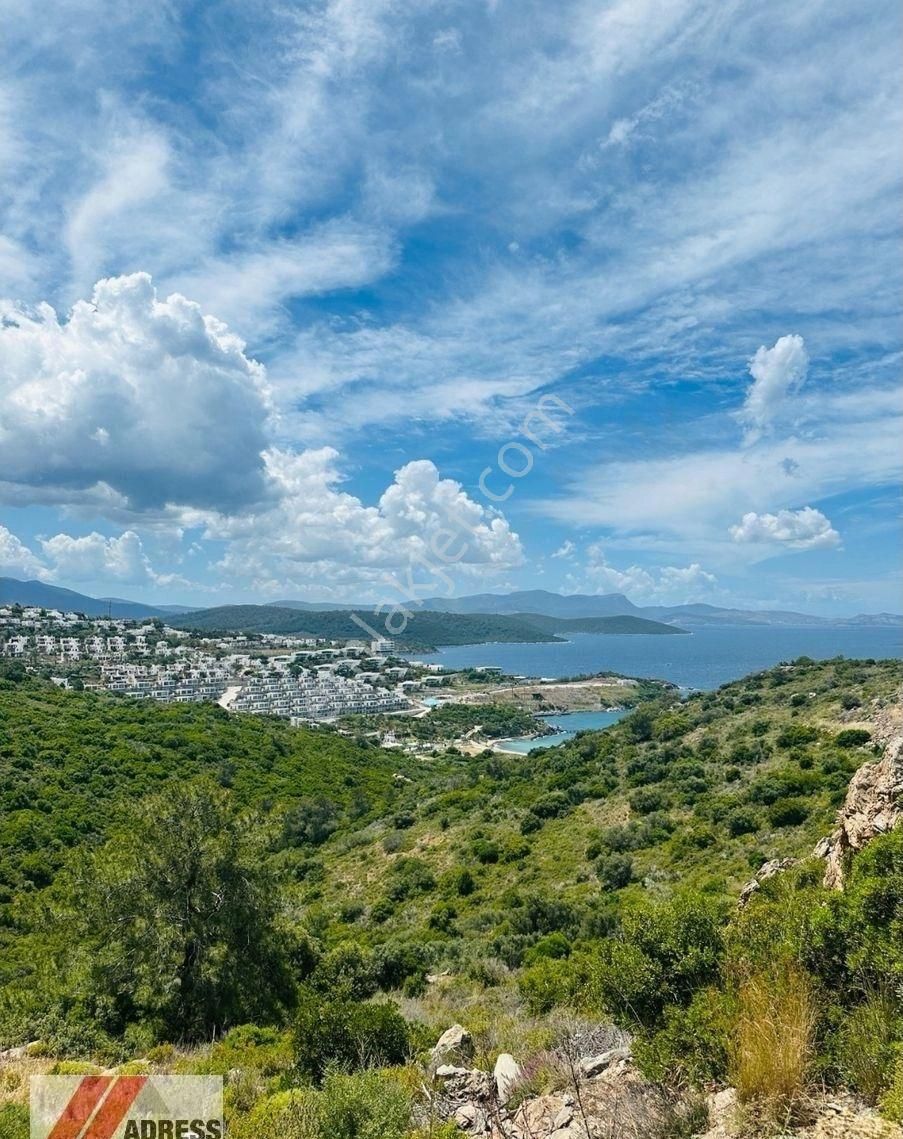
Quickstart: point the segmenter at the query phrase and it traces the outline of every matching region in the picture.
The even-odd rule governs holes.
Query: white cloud
[[[795,509],[800,501],[820,501],[835,495],[873,487],[897,486],[903,476],[903,457],[899,443],[903,426],[898,389],[862,389],[855,398],[844,393],[821,396],[815,417],[798,438],[767,440],[745,449],[701,448],[674,455],[604,463],[576,474],[564,496],[536,504],[544,514],[568,525],[606,527],[625,541],[650,539],[695,558],[703,555],[711,563],[708,547],[736,565],[740,550],[729,540],[729,527],[745,514]],[[744,561],[760,553],[754,547],[743,554]],[[793,459],[793,478],[788,478],[787,458]]]
[[[325,448],[293,454],[271,449],[266,455],[271,504],[263,510],[231,515],[187,512],[183,519],[190,525],[204,524],[206,537],[229,543],[220,569],[243,580],[269,582],[268,591],[284,589],[283,583],[311,576],[332,585],[339,581],[376,583],[413,565],[415,581],[429,580],[435,566],[436,576],[495,572],[520,564],[523,555],[519,539],[502,514],[471,499],[457,481],[442,478],[432,461],[411,461],[399,469],[375,506],[366,506],[360,499],[339,489],[342,479],[336,450]],[[431,592],[438,592],[441,584],[433,579]]]
[[[571,558],[576,550],[576,546],[572,541],[568,539],[551,555],[554,558]]]
[[[17,536],[0,523],[0,576],[27,577],[43,578],[47,576],[46,568],[29,548],[25,546]]]
[[[763,543],[781,545],[800,550],[834,547],[840,545],[840,536],[823,512],[808,506],[798,510],[781,510],[777,514],[748,512],[743,517],[741,523],[730,528],[730,533],[733,541],[743,543]]]
[[[606,555],[601,544],[597,542],[588,549],[585,570],[587,580],[593,587],[602,592],[610,591],[624,593],[633,601],[638,601],[677,604],[697,600],[700,594],[710,590],[717,582],[716,576],[703,569],[698,562],[683,567],[664,566],[648,569],[635,564],[624,569],[618,569],[608,563]]]
[[[33,315],[10,303],[0,307],[0,489],[11,501],[59,501],[81,496],[99,503],[111,497],[135,511],[175,504],[226,508],[258,499],[263,491],[263,452],[268,406],[263,366],[245,356],[243,343],[215,318],[204,315],[198,305],[177,294],[158,300],[150,278],[142,273],[99,281],[90,302],[78,301],[65,323],[45,304]]]
[[[106,579],[137,584],[153,582],[156,578],[139,536],[133,531],[127,531],[118,537],[107,537],[97,532],[76,538],[63,532],[40,542],[45,555],[52,563],[54,574],[64,579],[79,581],[102,581]]]
[[[779,414],[790,395],[799,390],[806,378],[809,360],[803,339],[800,335],[785,335],[778,339],[770,350],[761,345],[749,363],[749,370],[754,382],[749,389],[740,415],[742,420],[747,426],[747,442],[753,442],[765,432]]]

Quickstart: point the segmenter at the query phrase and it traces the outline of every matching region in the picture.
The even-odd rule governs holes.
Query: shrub
[[[560,959],[569,957],[571,952],[571,942],[561,931],[555,931],[543,937],[525,953],[524,958],[525,964],[532,964],[543,958]]]
[[[884,1114],[890,1119],[898,1123],[903,1123],[903,1048],[898,1051],[890,1088],[882,1100],[881,1107]]]
[[[667,801],[663,792],[657,788],[642,788],[632,793],[629,798],[630,809],[637,814],[646,815],[660,810],[667,806]]]
[[[401,858],[393,868],[393,880],[386,893],[389,899],[396,902],[402,901],[414,896],[432,891],[435,887],[435,879],[431,869],[425,862],[416,858]]]
[[[861,746],[871,741],[871,734],[868,730],[851,728],[840,731],[835,737],[834,741],[837,747],[847,749]]]
[[[810,807],[805,801],[797,798],[786,798],[778,800],[771,805],[768,812],[770,822],[777,827],[793,826],[798,825],[805,821],[810,812]]]
[[[619,936],[602,943],[592,974],[592,980],[599,1003],[623,1022],[655,1028],[667,1004],[688,1004],[697,989],[714,982],[718,978],[723,948],[721,912],[718,904],[702,896],[680,895],[666,903],[638,905],[624,914]]]
[[[601,884],[608,890],[613,891],[625,888],[633,879],[633,860],[628,854],[612,853],[600,857],[596,864],[596,872]]]
[[[391,1074],[371,1071],[352,1075],[333,1074],[327,1079],[314,1104],[317,1128],[310,1139],[403,1139],[408,1133],[411,1114],[411,1096],[400,1080]],[[279,1133],[268,1129],[269,1135]]]
[[[759,828],[759,819],[755,811],[749,808],[738,807],[731,811],[725,818],[725,824],[730,835],[734,837],[756,832]]]
[[[536,1015],[546,1014],[556,1007],[570,1003],[574,996],[575,971],[570,960],[562,959],[543,958],[521,972],[518,978],[519,990],[530,1012]]]
[[[766,1118],[775,1120],[789,1113],[803,1091],[813,1048],[816,1013],[809,978],[802,969],[789,961],[767,973],[753,974],[740,985],[737,996],[737,1010],[733,1033],[731,1063],[732,1077],[740,1102],[755,1104]]]
[[[876,1104],[891,1082],[896,1054],[896,1043],[899,1038],[898,1007],[888,994],[879,994],[870,999],[846,1016],[838,1031],[837,1058],[839,1070],[850,1086],[872,1103]]]
[[[354,999],[361,1000],[373,995],[377,988],[372,954],[353,941],[346,941],[337,945],[321,958],[310,979],[310,984],[319,991],[329,995],[343,994]]]
[[[29,1109],[24,1105],[10,1103],[0,1107],[0,1139],[28,1139],[29,1133]]]
[[[691,1084],[695,1085],[724,1079],[727,1070],[730,1020],[730,1002],[728,997],[716,989],[708,988],[697,992],[687,1007],[671,1006],[665,1011],[662,1028],[655,1032],[640,1032],[634,1040],[632,1048],[640,1068],[647,1077],[655,1081],[681,1085]]]
[[[394,1003],[356,1003],[347,999],[323,1000],[311,992],[301,998],[295,1022],[294,1039],[296,1062],[301,1073],[319,1081],[331,1066],[347,1070],[402,1064],[406,1059],[409,1049],[408,1027]]]
[[[817,729],[811,725],[803,724],[789,724],[778,734],[776,742],[779,747],[787,749],[806,745],[815,741],[818,737]]]
[[[478,838],[472,844],[472,852],[477,861],[484,865],[493,864],[499,862],[500,852],[497,844],[482,838]]]

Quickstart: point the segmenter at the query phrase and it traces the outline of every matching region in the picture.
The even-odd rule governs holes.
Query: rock
[[[573,1121],[574,1115],[572,1108],[566,1104],[558,1113],[553,1121],[553,1127],[557,1130],[564,1129]]]
[[[551,1135],[555,1127],[555,1122],[563,1106],[561,1096],[549,1095],[526,1100],[518,1109],[514,1115],[512,1132],[513,1136],[522,1136],[526,1139],[537,1139]]]
[[[763,864],[752,879],[743,887],[738,900],[738,905],[742,908],[747,904],[752,896],[760,889],[761,883],[793,867],[796,860],[788,858],[770,860]]]
[[[514,1086],[522,1074],[522,1069],[513,1056],[503,1052],[498,1058],[495,1065],[493,1075],[495,1082],[497,1097],[500,1104],[507,1104]]]
[[[829,839],[821,841],[816,848],[816,854],[826,860],[824,884],[827,888],[843,889],[845,866],[848,855],[861,849],[872,839],[893,829],[903,817],[903,736],[897,735],[890,740],[880,761],[866,764],[855,773],[850,783],[844,804],[839,813],[838,827]]]
[[[461,1130],[476,1135],[485,1134],[488,1128],[488,1121],[482,1109],[473,1103],[467,1103],[458,1108],[454,1114],[454,1121]]]
[[[26,1057],[27,1053],[27,1046],[24,1045],[11,1048],[4,1051],[0,1051],[0,1060],[8,1061],[22,1059]]]
[[[595,1056],[585,1057],[579,1060],[577,1064],[577,1070],[580,1076],[586,1079],[590,1079],[596,1077],[619,1061],[627,1062],[632,1058],[629,1048],[615,1048]]]
[[[702,1139],[730,1139],[734,1136],[737,1117],[737,1100],[736,1091],[732,1088],[728,1088],[709,1096],[707,1101],[709,1117],[709,1130],[703,1135]]]
[[[452,1079],[466,1077],[471,1074],[471,1069],[445,1064],[437,1067],[435,1071],[436,1077],[442,1079]]]
[[[474,1052],[474,1046],[471,1034],[461,1024],[455,1024],[443,1033],[431,1051],[431,1057],[434,1064],[445,1062],[456,1059],[461,1060],[467,1060],[472,1059]]]

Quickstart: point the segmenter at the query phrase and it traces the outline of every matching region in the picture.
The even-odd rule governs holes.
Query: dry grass
[[[804,1095],[812,1051],[816,1015],[811,985],[805,973],[792,963],[779,970],[747,977],[740,986],[732,1052],[733,1081],[739,1100],[765,1119],[775,1121],[790,1118]]]

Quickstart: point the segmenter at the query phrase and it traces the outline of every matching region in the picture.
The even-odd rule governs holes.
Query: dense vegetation
[[[491,614],[455,614],[415,609],[396,638],[399,646],[422,651],[430,647],[495,642],[540,642],[554,640],[573,632],[631,634],[673,634],[687,631],[663,623],[633,616],[621,616],[565,619],[534,614],[499,615]],[[222,606],[171,618],[170,624],[199,633],[224,632],[289,634],[332,639],[367,639],[367,632],[352,619],[352,610],[304,611],[276,606]],[[382,636],[387,636],[385,620],[366,610],[357,612],[358,617]],[[401,624],[401,615],[392,618],[392,624]]]
[[[411,739],[426,742],[453,741],[471,732],[485,739],[499,739],[528,735],[538,732],[543,725],[534,713],[511,704],[501,703],[473,704],[451,703],[434,708],[423,716],[373,716],[355,715],[346,717],[342,723],[352,729],[365,730],[392,731],[398,739]]]
[[[37,1052],[105,1062],[143,1056],[167,1069],[244,1072],[229,1083],[229,1110],[236,1139],[269,1132],[301,1137],[406,1136],[419,1077],[402,1066],[454,1018],[474,1029],[484,1060],[500,1049],[541,1056],[555,1041],[555,1009],[613,1019],[636,1034],[635,1051],[648,1074],[675,1084],[731,1080],[745,1099],[780,1114],[808,1079],[844,1084],[899,1118],[903,1111],[903,834],[886,835],[857,857],[842,895],[821,888],[821,865],[807,860],[816,839],[828,832],[853,770],[874,756],[872,719],[903,682],[901,662],[798,661],[683,701],[660,694],[610,729],[520,757],[441,755],[419,762],[324,731],[304,731],[203,706],[159,706],[53,689],[14,672],[0,683],[0,834],[5,901],[0,979],[0,1046],[38,1039]],[[801,860],[737,910],[737,889],[765,859],[790,856]],[[171,1048],[225,1033],[219,1044],[187,1054]],[[27,1134],[14,1107],[8,1135]]]
[[[688,630],[662,622],[630,615],[601,616],[595,617],[564,618],[524,613],[516,616],[537,628],[549,633],[565,636],[571,633],[659,635],[687,634]]]
[[[201,634],[223,632],[288,634],[337,640],[368,640],[367,626],[383,637],[389,636],[384,618],[375,617],[371,610],[358,611],[357,615],[365,624],[363,628],[352,619],[352,611],[302,611],[271,606],[223,606],[200,611],[171,620],[172,625]],[[476,614],[461,615],[421,611],[416,611],[396,638],[398,647],[424,651],[438,646],[493,642],[547,642],[557,638],[516,617]],[[393,618],[393,624],[401,625],[401,616]]]

